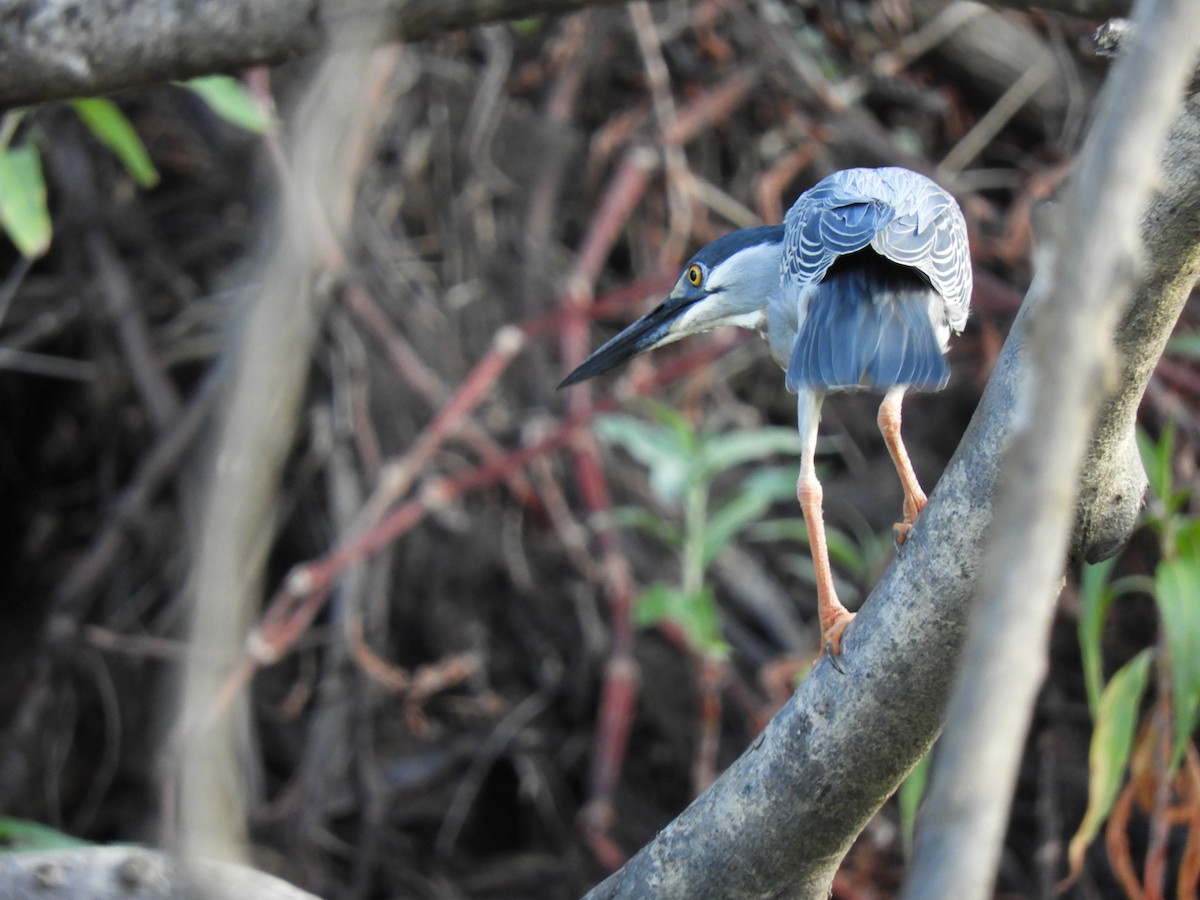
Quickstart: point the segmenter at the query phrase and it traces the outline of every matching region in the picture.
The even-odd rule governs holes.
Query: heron
[[[592,353],[559,387],[566,387],[611,370],[635,355],[726,324],[755,330],[767,342],[771,356],[784,369],[786,390],[796,394],[801,463],[797,488],[814,564],[822,649],[835,663],[846,627],[854,617],[837,598],[828,555],[823,516],[823,492],[814,463],[821,407],[826,393],[863,390],[883,394],[876,420],[904,490],[902,519],[895,527],[896,544],[903,545],[927,501],[901,437],[901,406],[906,390],[938,391],[947,385],[949,372],[945,356],[951,332],[961,333],[967,319],[972,289],[972,273],[965,219],[954,197],[926,176],[901,167],[843,169],[830,175],[799,196],[780,225],[739,229],[708,244],[690,259],[665,300]]]

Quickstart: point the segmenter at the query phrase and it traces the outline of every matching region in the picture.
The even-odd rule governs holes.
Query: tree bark
[[[1132,38],[1113,71],[1063,205],[1061,231],[1040,254],[1042,264],[1026,299],[1029,343],[1016,399],[1019,408],[1000,474],[1000,490],[959,673],[924,810],[905,896],[980,900],[992,896],[1011,800],[1037,693],[1047,670],[1047,647],[1075,506],[1076,486],[1109,373],[1115,368],[1113,328],[1131,296],[1138,255],[1137,222],[1144,216],[1156,187],[1163,141],[1200,47],[1200,5],[1191,0],[1146,0],[1138,5]],[[1132,402],[1111,411],[1108,437],[1119,448],[1132,426]],[[1130,495],[1121,487],[1108,498],[1123,501]],[[1078,519],[1092,527],[1099,517],[1087,513]],[[1094,556],[1082,531],[1083,553]]]
[[[220,897],[226,900],[316,900],[315,896],[257,870],[228,864],[201,862],[186,865],[164,854],[137,847],[94,847],[55,851],[0,854],[0,896],[10,900],[46,900],[50,898],[87,898],[91,900],[180,900],[199,897]]]
[[[386,40],[416,40],[444,31],[500,20],[564,13],[619,0],[297,0],[86,0],[0,0],[0,109],[51,100],[99,94],[126,88],[282,62],[326,48],[334,37],[350,36],[367,47]]]
[[[834,872],[856,836],[930,746],[940,730],[963,640],[970,600],[977,587],[995,501],[1002,452],[1021,414],[1021,381],[1027,371],[1030,316],[1027,306],[1018,318],[967,433],[910,536],[847,633],[839,672],[821,662],[751,748],[704,794],[620,870],[588,894],[592,898],[648,898],[706,896],[827,898]],[[1127,539],[1143,499],[1145,481],[1132,437],[1133,416],[1156,361],[1200,271],[1200,97],[1191,96],[1176,117],[1163,152],[1158,192],[1142,222],[1143,263],[1131,305],[1117,326],[1114,342],[1120,356],[1114,391],[1101,409],[1079,484],[1080,508],[1070,545],[1089,559],[1113,551]],[[1103,191],[1107,184],[1079,188]]]
[[[392,39],[416,40],[444,31],[500,20],[569,13],[584,7],[611,4],[621,0],[223,0],[217,3],[187,0],[0,0],[0,110],[40,102],[100,94],[127,88],[283,62],[324,48],[335,36],[358,33],[365,44]],[[988,0],[996,5],[1018,8],[1039,7],[1099,18],[1127,10],[1130,0]]]

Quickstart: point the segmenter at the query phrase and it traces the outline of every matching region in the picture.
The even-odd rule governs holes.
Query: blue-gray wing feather
[[[944,302],[945,322],[957,332],[965,325],[970,302],[972,276],[965,222],[956,201],[933,181],[915,172],[899,168],[840,170],[800,196],[786,216],[782,276],[786,288],[819,283],[837,257],[870,247],[886,258],[924,273]]]
[[[788,388],[850,389],[901,384],[936,389],[944,385],[948,374],[942,354],[948,330],[960,331],[966,323],[973,283],[965,222],[955,199],[928,178],[903,168],[848,169],[831,175],[799,197],[785,218],[780,302],[795,305],[795,313],[776,316],[776,322],[794,322],[795,333],[786,365]],[[850,254],[849,270],[837,260]],[[898,275],[883,260],[897,264]]]

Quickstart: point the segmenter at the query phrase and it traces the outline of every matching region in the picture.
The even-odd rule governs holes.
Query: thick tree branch
[[[164,854],[136,847],[95,847],[86,849],[0,854],[0,896],[10,900],[45,900],[52,897],[98,900],[180,900],[198,897],[220,897],[229,900],[317,900],[314,896],[265,873],[242,866],[204,862],[186,865]]]
[[[364,43],[392,39],[420,39],[439,32],[499,20],[568,12],[619,0],[335,0],[152,0],[0,0],[0,108],[108,92],[129,87],[277,63],[322,49],[337,35],[360,33]]]
[[[747,752],[703,795],[620,871],[596,888],[589,897],[787,896],[825,900],[836,868],[855,837],[933,741],[940,729],[964,635],[969,601],[977,585],[996,493],[1001,454],[1018,418],[1018,387],[1028,368],[1028,309],[1017,322],[964,439],[909,539],[847,633],[841,675],[823,662]],[[1200,98],[1191,97],[1177,118],[1166,143],[1158,194],[1142,222],[1144,261],[1134,305],[1117,326],[1116,345],[1122,356],[1115,391],[1101,411],[1079,496],[1099,498],[1079,520],[1073,542],[1087,556],[1116,547],[1127,535],[1141,503],[1144,481],[1130,435],[1132,417],[1154,364],[1200,269]],[[1113,472],[1127,473],[1123,492],[1096,484]],[[1116,525],[1101,526],[1096,517],[1113,514]]]
[[[1033,8],[1093,19],[1101,19],[1127,15],[1132,5],[1132,0],[988,0],[992,5],[1017,9],[1028,9]]]
[[[1026,300],[1029,342],[1016,395],[1018,410],[1000,473],[1001,484],[964,652],[905,895],[915,898],[950,897],[973,900],[991,896],[1020,760],[1037,692],[1047,671],[1046,650],[1075,508],[1074,492],[1109,372],[1115,368],[1112,330],[1131,297],[1138,255],[1138,225],[1156,187],[1162,143],[1200,47],[1200,5],[1191,0],[1144,0],[1137,6],[1133,40],[1114,68],[1064,204],[1062,231],[1041,253],[1042,263]],[[1133,402],[1128,399],[1109,415],[1116,449]]]
[[[568,13],[584,7],[615,3],[621,0],[223,0],[219,3],[189,0],[0,0],[0,109],[46,101],[99,94],[132,87],[281,62],[323,49],[335,35],[360,32],[366,40],[419,39],[447,30],[500,20]],[[988,0],[996,5],[1020,8],[1040,7],[1094,17],[1119,14],[1129,7],[1128,0]]]

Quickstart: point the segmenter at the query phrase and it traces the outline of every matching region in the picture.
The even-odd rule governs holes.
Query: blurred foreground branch
[[[1000,357],[973,421],[909,539],[847,633],[841,673],[820,664],[755,743],[730,769],[647,847],[591,893],[590,897],[827,897],[834,872],[856,836],[934,741],[942,724],[964,638],[970,599],[977,591],[998,489],[1000,463],[1009,438],[1031,413],[1030,391],[1047,391],[1048,384],[1024,384],[1030,366],[1029,329],[1036,314],[1027,302]],[[1142,262],[1131,302],[1114,335],[1120,359],[1084,462],[1072,546],[1089,558],[1114,550],[1129,534],[1146,486],[1133,441],[1133,416],[1154,365],[1200,271],[1200,97],[1191,96],[1176,117],[1163,150],[1155,194],[1141,222]],[[1184,38],[1198,34],[1197,9],[1180,2],[1175,10],[1193,22],[1174,24]],[[1064,505],[1069,520],[1073,491],[1061,488],[1041,496],[1042,503]],[[1061,572],[1062,555],[1055,544],[1039,550],[1052,555],[1054,574]],[[1094,194],[1115,187],[1110,184],[1080,184],[1075,190]],[[1131,111],[1109,108],[1105,129]],[[1032,426],[1049,432],[1058,427],[1058,420],[1040,420]],[[1044,642],[1040,630],[1027,643],[1041,654]],[[1168,86],[1170,74],[1156,65],[1152,75]],[[1064,299],[1074,302],[1074,285],[1061,284]],[[1088,233],[1107,244],[1112,230]],[[1064,356],[1072,351],[1070,340],[1057,348]],[[1088,330],[1073,339],[1092,340]],[[913,896],[958,896],[921,892]]]
[[[176,900],[198,897],[219,897],[225,900],[315,900],[314,896],[274,877],[250,868],[228,864],[201,862],[184,866],[167,855],[137,847],[98,847],[91,848],[0,855],[0,895],[8,900],[44,900],[48,897],[69,897],[93,900]]]
[[[365,44],[398,39],[417,40],[445,31],[496,21],[562,14],[618,0],[341,0],[225,0],[219,3],[202,3],[191,0],[88,0],[0,0],[0,109],[46,101],[99,94],[126,88],[287,61],[326,48],[332,34],[354,32],[362,19],[361,37]],[[1019,8],[1042,7],[1094,18],[1118,14],[1128,9],[1128,0],[989,0],[995,5]]]
[[[1045,250],[1025,303],[1029,345],[1015,399],[1021,414],[1015,419],[1002,465],[996,508],[962,658],[966,661],[956,682],[907,887],[907,897],[990,898],[1012,795],[1037,692],[1047,671],[1046,651],[1076,502],[1072,489],[1078,484],[1095,418],[1116,365],[1113,329],[1129,301],[1139,265],[1138,228],[1157,186],[1162,144],[1200,45],[1200,7],[1191,0],[1160,0],[1139,3],[1136,30],[1113,70],[1064,204],[1062,230]],[[1111,450],[1100,457],[1137,456],[1122,435],[1132,435],[1134,405],[1128,395],[1101,434]],[[1107,485],[1115,506],[1126,508],[1143,493],[1145,483]],[[1092,527],[1106,522],[1091,510],[1081,519]],[[1090,548],[1078,536],[1074,543],[1088,555]],[[1179,268],[1194,280],[1194,264]],[[1162,349],[1149,332],[1145,334],[1149,346]],[[1122,343],[1133,354],[1128,335]],[[1102,550],[1116,549],[1106,539]],[[1169,329],[1174,318],[1160,320]]]

